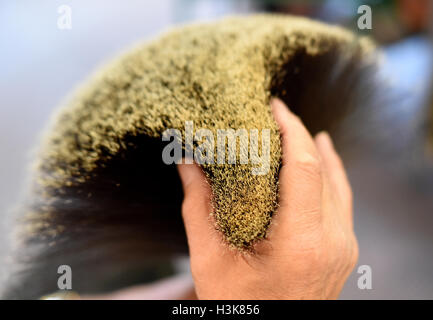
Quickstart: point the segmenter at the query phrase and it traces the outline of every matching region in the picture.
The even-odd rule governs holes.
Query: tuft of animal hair
[[[193,121],[195,129],[207,128],[217,137],[217,129],[271,129],[270,168],[266,175],[252,175],[254,164],[235,164],[201,165],[211,187],[215,227],[229,246],[242,251],[253,251],[255,243],[265,238],[278,204],[278,175],[281,164],[280,134],[269,107],[271,96],[279,97],[302,119],[312,134],[327,129],[338,142],[338,129],[346,117],[369,103],[365,95],[371,88],[369,76],[374,68],[374,47],[368,39],[361,38],[342,28],[292,16],[257,15],[246,17],[233,17],[210,23],[186,26],[172,31],[151,42],[139,46],[107,65],[95,75],[59,110],[43,141],[37,161],[32,188],[20,224],[19,244],[6,297],[34,298],[56,290],[58,265],[69,264],[74,272],[74,289],[80,292],[104,291],[117,286],[130,284],[127,280],[114,283],[107,283],[108,276],[121,278],[125,273],[142,274],[144,270],[154,270],[154,265],[188,252],[180,210],[183,194],[175,166],[165,165],[160,158],[164,145],[160,136],[168,128],[183,130],[186,121]]]

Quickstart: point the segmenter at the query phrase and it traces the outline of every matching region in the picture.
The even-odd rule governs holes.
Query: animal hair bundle
[[[122,278],[127,273],[137,275],[174,256],[188,253],[180,209],[183,194],[175,166],[166,166],[160,158],[165,144],[160,136],[168,128],[183,130],[186,121],[193,121],[195,127],[209,129],[217,136],[217,129],[270,129],[270,166],[266,175],[251,174],[252,164],[240,164],[238,156],[235,164],[203,164],[202,168],[211,186],[215,228],[221,232],[226,243],[236,250],[251,250],[256,242],[264,239],[278,203],[278,175],[281,162],[280,136],[269,107],[271,96],[279,97],[302,119],[312,134],[326,129],[338,141],[338,129],[348,115],[369,103],[365,95],[372,88],[367,80],[374,69],[374,47],[368,39],[360,38],[342,28],[292,16],[257,15],[248,17],[234,17],[211,23],[178,28],[149,43],[137,47],[110,63],[96,74],[60,109],[46,135],[39,152],[31,192],[21,211],[19,240],[9,283],[4,295],[13,298],[34,298],[57,290],[57,267],[63,264],[70,265],[74,273],[74,290],[81,292],[103,291],[122,285],[131,284],[127,280],[113,283],[106,280],[110,277]]]

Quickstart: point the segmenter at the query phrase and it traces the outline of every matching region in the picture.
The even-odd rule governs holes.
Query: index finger
[[[280,170],[279,181],[280,185],[279,204],[279,209],[278,224],[280,228],[285,229],[289,227],[305,226],[306,224],[313,225],[320,221],[323,183],[322,178],[322,168],[320,156],[312,137],[299,118],[291,112],[287,106],[279,99],[273,99],[271,102],[273,115],[280,129],[282,149],[282,166]]]

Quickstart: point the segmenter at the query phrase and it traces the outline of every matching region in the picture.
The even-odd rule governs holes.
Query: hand
[[[275,99],[271,102],[273,115],[280,128],[282,143],[283,161],[279,176],[280,186],[279,205],[268,231],[267,239],[261,241],[254,246],[255,253],[242,253],[224,244],[221,234],[215,230],[209,214],[211,210],[211,191],[203,173],[197,165],[177,165],[182,182],[185,196],[182,208],[182,212],[189,245],[191,269],[198,298],[203,299],[333,299],[337,298],[348,276],[354,267],[358,257],[357,241],[353,229],[352,204],[351,189],[341,160],[335,150],[328,134],[320,133],[313,139],[302,123],[280,100]]]

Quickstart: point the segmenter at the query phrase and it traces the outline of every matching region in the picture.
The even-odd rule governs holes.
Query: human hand
[[[352,204],[352,192],[342,162],[335,150],[328,134],[320,133],[313,139],[298,117],[293,114],[280,100],[274,99],[271,103],[274,117],[280,128],[282,140],[283,161],[279,176],[280,186],[279,205],[268,231],[267,239],[261,241],[254,246],[254,254],[238,252],[221,242],[222,235],[216,231],[209,215],[212,209],[210,188],[202,171],[197,165],[178,164],[178,170],[181,178],[185,196],[182,208],[182,212],[189,245],[191,269],[195,285],[196,293],[199,299],[333,299],[337,298],[348,276],[354,267],[358,257],[357,241],[353,229]]]

